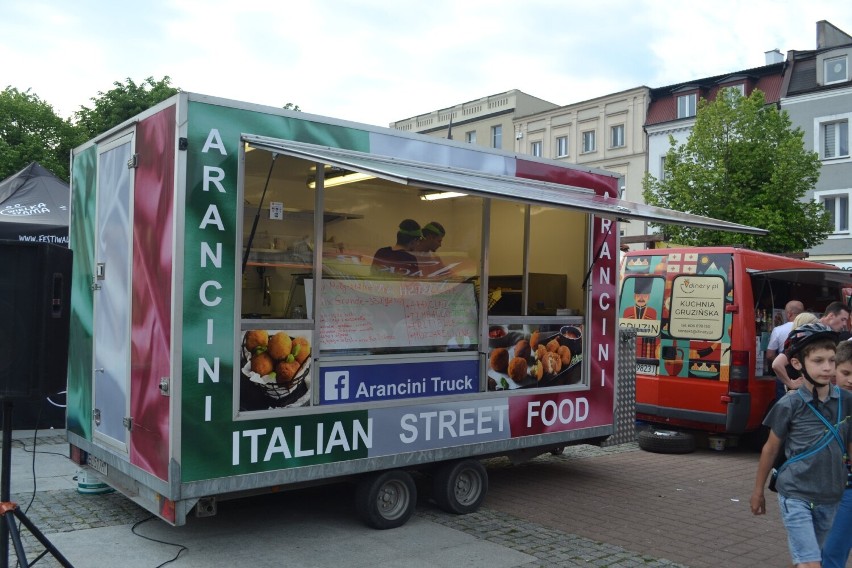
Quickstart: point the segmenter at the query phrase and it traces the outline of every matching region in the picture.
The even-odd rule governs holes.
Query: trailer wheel
[[[488,478],[486,469],[478,460],[468,459],[443,464],[437,471],[433,479],[433,491],[432,496],[439,508],[449,513],[460,515],[476,511],[482,503],[488,490]]]
[[[637,440],[639,447],[644,450],[649,452],[669,454],[682,454],[694,452],[696,448],[696,441],[692,434],[678,431],[651,429],[638,432]]]
[[[412,515],[415,509],[417,498],[416,486],[412,477],[409,473],[401,470],[391,470],[364,477],[358,484],[356,490],[356,506],[358,513],[367,525],[380,530],[395,528],[404,525]]]

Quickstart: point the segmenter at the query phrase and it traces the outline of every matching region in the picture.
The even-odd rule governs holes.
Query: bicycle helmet
[[[838,340],[838,334],[828,326],[822,323],[816,322],[817,323],[805,324],[791,331],[784,343],[784,352],[789,359],[798,354],[804,347],[817,340],[822,339],[829,339],[836,343]]]

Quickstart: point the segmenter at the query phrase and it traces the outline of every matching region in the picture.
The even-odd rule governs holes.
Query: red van
[[[848,299],[852,273],[829,265],[733,247],[699,247],[629,251],[623,260],[619,315],[619,326],[637,329],[636,392],[637,418],[646,422],[726,434],[742,434],[758,430],[775,397],[775,380],[765,363],[765,352],[772,327],[785,322],[784,307],[789,300],[801,300],[807,310],[819,315],[831,301]]]

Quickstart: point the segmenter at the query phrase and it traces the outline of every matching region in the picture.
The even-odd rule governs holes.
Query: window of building
[[[677,118],[686,118],[695,116],[696,114],[697,94],[693,93],[692,94],[680,96],[677,98],[678,110]]]
[[[568,136],[561,136],[556,138],[556,157],[564,157],[568,156]]]
[[[625,146],[624,125],[622,124],[620,125],[616,125],[611,127],[611,147],[616,148]]]
[[[542,141],[535,141],[530,143],[530,151],[531,155],[540,157],[542,154]]]
[[[831,220],[832,232],[836,235],[849,235],[849,220],[850,212],[849,208],[850,198],[849,200],[850,190],[841,190],[837,191],[815,192],[815,199],[822,203]]]
[[[583,147],[582,149],[583,153],[595,152],[596,146],[595,131],[593,130],[582,132],[582,141]]]
[[[824,83],[828,84],[840,82],[844,82],[848,80],[848,71],[847,58],[844,54],[844,56],[824,60]]]
[[[821,142],[820,154],[823,159],[831,159],[849,157],[849,119],[829,121],[820,124],[820,144]]]
[[[666,179],[666,156],[662,156],[660,159],[660,169],[659,180],[661,181]]]
[[[465,133],[465,141],[468,143],[475,144],[476,142],[476,131],[469,131]]]
[[[502,149],[502,125],[496,125],[491,127],[492,147],[496,149]]]
[[[723,88],[722,91],[723,95],[729,100],[733,100],[738,96],[746,96],[744,84],[739,84],[735,85],[730,85]]]

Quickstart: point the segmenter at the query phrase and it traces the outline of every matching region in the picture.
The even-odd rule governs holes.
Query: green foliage
[[[670,137],[670,149],[666,156],[662,181],[646,174],[643,184],[646,203],[766,229],[770,232],[764,236],[729,233],[676,226],[664,226],[662,230],[668,239],[679,244],[708,246],[737,244],[758,250],[776,253],[801,251],[821,243],[830,232],[830,220],[823,207],[812,200],[803,201],[808,190],[813,189],[819,177],[820,161],[817,154],[804,150],[802,129],[793,129],[786,112],[779,112],[774,105],[766,105],[763,92],[756,90],[747,98],[732,90],[726,90],[711,103],[700,101],[693,131],[685,144],[679,145]]]
[[[300,107],[298,105],[291,102],[287,102],[283,107],[283,109],[287,110],[298,111],[296,112],[301,111]]]
[[[80,134],[71,122],[60,117],[55,113],[52,106],[29,91],[21,91],[12,87],[6,87],[0,94],[0,181],[22,169],[32,161],[36,161],[59,177],[67,181],[69,177],[70,150],[82,141]]]
[[[106,92],[98,92],[97,96],[90,99],[94,104],[93,108],[82,106],[75,114],[76,124],[84,134],[84,139],[90,139],[104,132],[166,99],[180,92],[179,88],[172,87],[170,77],[166,76],[157,82],[151,76],[138,85],[130,78],[126,78],[126,84],[117,81],[113,84],[114,88]]]

